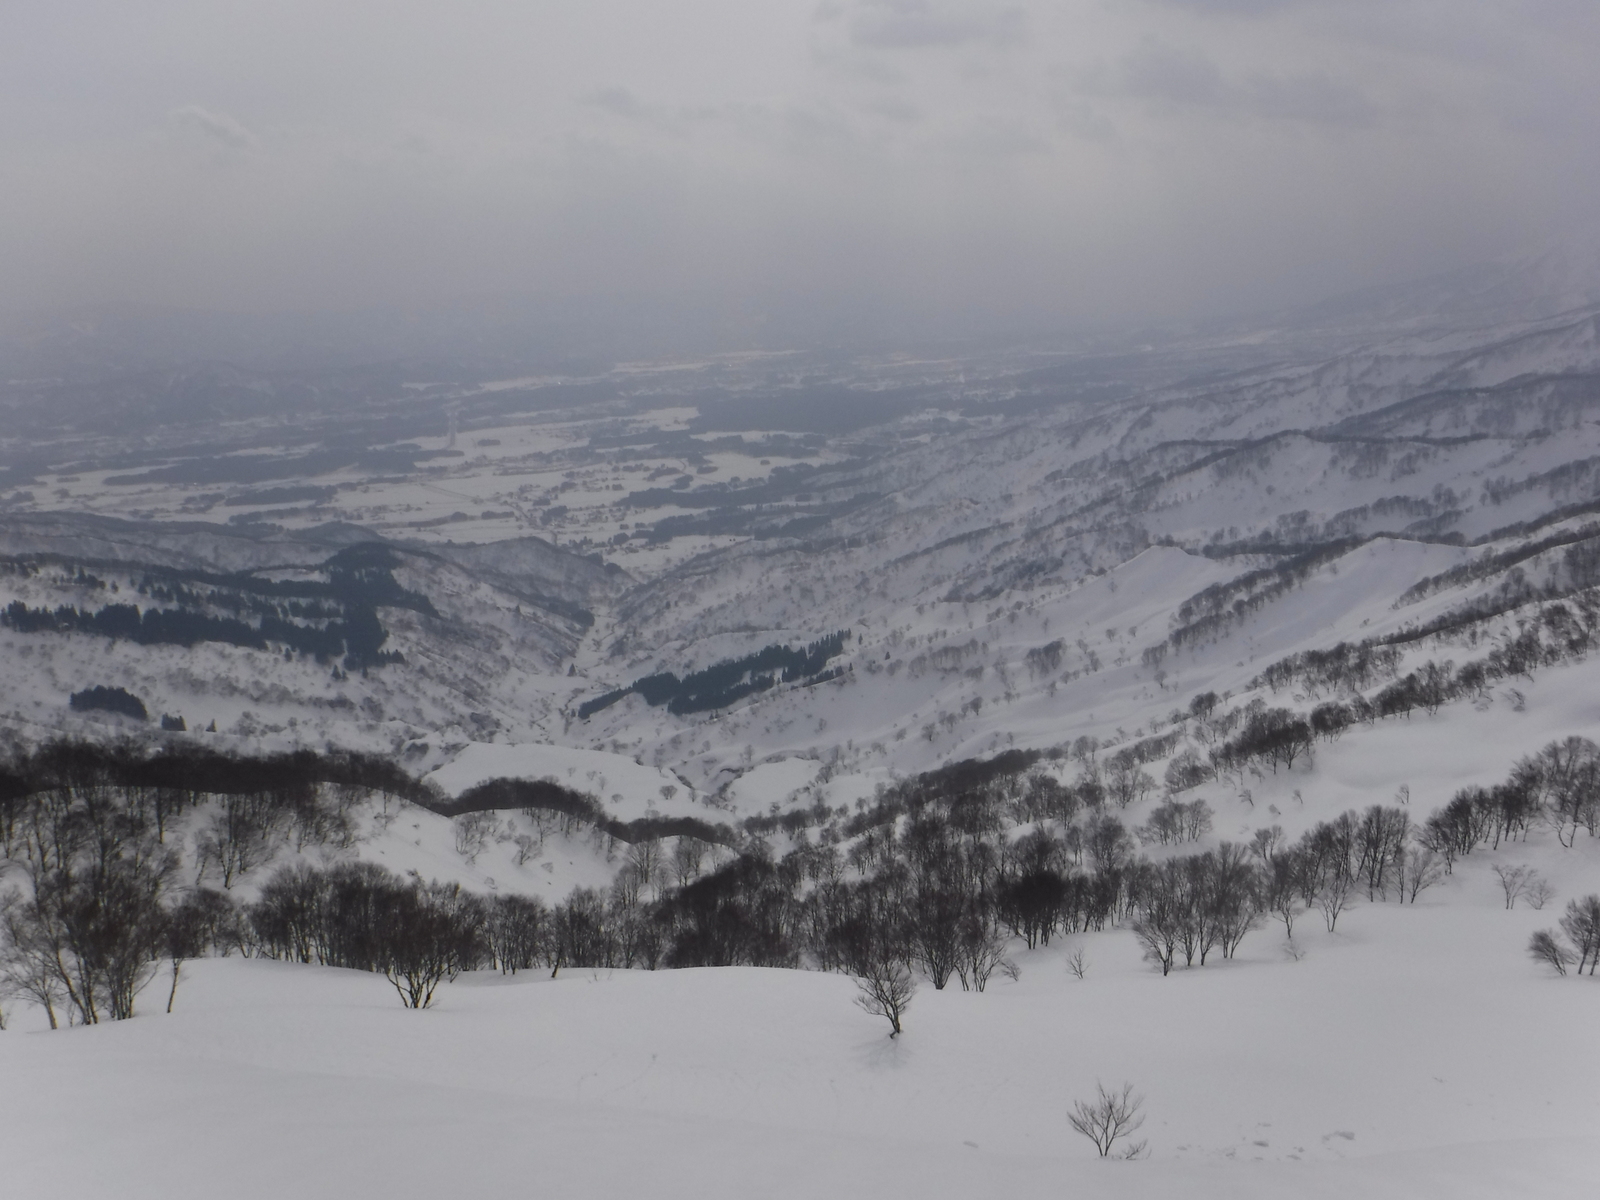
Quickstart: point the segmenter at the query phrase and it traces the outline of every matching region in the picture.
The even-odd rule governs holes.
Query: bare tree
[[[472,864],[486,846],[488,841],[497,831],[498,819],[493,812],[472,812],[458,816],[454,819],[455,849]]]
[[[171,978],[166,1013],[172,1014],[185,960],[204,954],[214,935],[215,910],[208,900],[217,894],[201,890],[167,910],[162,939],[164,949],[170,961]]]
[[[1174,964],[1175,954],[1183,932],[1184,907],[1181,895],[1175,885],[1177,873],[1170,862],[1162,869],[1149,871],[1141,898],[1141,914],[1132,924],[1132,929],[1148,960],[1159,966],[1164,977],[1169,974]]]
[[[891,1025],[891,1038],[896,1038],[903,1032],[901,1018],[908,1008],[916,989],[915,981],[903,963],[883,958],[863,964],[864,973],[856,977],[858,992],[855,1003],[865,1011],[873,1015],[887,1018]]]
[[[1434,850],[1424,845],[1417,848],[1402,852],[1397,862],[1397,872],[1403,897],[1414,905],[1421,891],[1442,881],[1447,873],[1447,867],[1441,856]]]
[[[1525,773],[1534,792],[1543,803],[1547,821],[1553,826],[1562,845],[1570,848],[1575,842],[1578,829],[1586,825],[1592,832],[1600,822],[1600,746],[1585,738],[1573,736],[1562,741],[1549,743],[1538,754],[1518,764],[1519,772]]]
[[[1107,792],[1119,808],[1125,808],[1146,798],[1156,788],[1156,779],[1133,763],[1114,763],[1107,780]]]
[[[283,826],[284,814],[267,795],[244,794],[223,797],[218,810],[196,838],[197,884],[214,866],[226,890],[231,888],[233,883],[270,859],[276,846],[276,838]]]
[[[1539,877],[1527,864],[1512,866],[1497,863],[1492,869],[1502,888],[1506,910],[1512,910],[1518,897],[1522,895],[1531,882]]]
[[[1067,967],[1069,971],[1076,979],[1083,980],[1086,976],[1088,965],[1081,947],[1075,949],[1067,961]]]
[[[51,941],[18,890],[14,889],[0,901],[0,996],[25,998],[45,1009],[51,1030],[59,1028],[57,1008],[68,1004],[68,995],[63,982],[62,949]]]
[[[1110,1091],[1101,1083],[1097,1083],[1097,1098],[1092,1101],[1077,1101],[1068,1119],[1073,1129],[1091,1140],[1102,1158],[1111,1157],[1113,1148],[1118,1141],[1128,1137],[1143,1125],[1145,1118],[1141,1111],[1144,1097],[1134,1095],[1132,1085],[1125,1083],[1120,1091]],[[1118,1157],[1130,1160],[1141,1156],[1148,1144],[1141,1140],[1129,1143]]]
[[[956,970],[963,989],[983,992],[993,971],[1004,963],[1008,938],[988,914],[971,913],[963,920],[959,955]]]
[[[471,969],[485,956],[482,903],[455,884],[413,882],[412,886],[393,889],[388,897],[381,968],[408,1009],[430,1008],[439,983],[454,980],[462,970]]]
[[[515,974],[519,969],[531,969],[545,955],[549,939],[549,915],[545,904],[537,896],[503,895],[494,897],[488,901],[485,928],[490,956],[503,973]]]
[[[1280,825],[1275,825],[1265,828],[1257,828],[1249,845],[1250,852],[1260,859],[1263,867],[1267,867],[1285,843],[1284,831]]]
[[[685,887],[699,877],[703,867],[706,844],[698,839],[681,835],[676,840],[672,861],[673,872],[679,887]]]
[[[962,953],[962,924],[967,908],[967,899],[958,888],[943,879],[923,878],[913,895],[911,907],[911,945],[915,960],[938,991],[942,990],[956,969]]]
[[[1530,955],[1537,961],[1545,963],[1553,967],[1559,975],[1565,976],[1569,965],[1576,961],[1576,956],[1558,941],[1551,931],[1543,930],[1532,935],[1528,948]]]
[[[1200,856],[1207,869],[1202,902],[1208,910],[1226,959],[1232,958],[1246,933],[1258,925],[1262,908],[1262,891],[1258,874],[1248,861],[1248,851],[1241,846],[1222,841],[1215,852]]]
[[[665,862],[661,841],[655,838],[646,838],[631,844],[627,852],[629,863],[635,868],[642,887],[656,888],[665,875]]]
[[[1569,901],[1565,914],[1559,924],[1576,951],[1577,972],[1581,974],[1587,964],[1589,974],[1593,975],[1600,964],[1600,895],[1591,895],[1578,900]]]
[[[1536,910],[1542,910],[1545,905],[1556,896],[1556,892],[1553,886],[1541,877],[1536,877],[1524,890],[1524,896],[1530,907]]]
[[[1387,900],[1388,883],[1395,881],[1412,831],[1409,815],[1403,808],[1385,808],[1376,804],[1361,814],[1354,828],[1353,848],[1356,860],[1356,874],[1365,876],[1368,901],[1374,900],[1380,895]]]
[[[1333,933],[1339,916],[1348,904],[1355,887],[1354,876],[1342,871],[1334,871],[1325,876],[1316,892],[1316,905],[1323,914],[1328,931]]]
[[[1262,904],[1285,924],[1286,937],[1292,938],[1293,922],[1301,911],[1300,898],[1303,886],[1304,856],[1292,848],[1272,852],[1265,862],[1262,874]]]

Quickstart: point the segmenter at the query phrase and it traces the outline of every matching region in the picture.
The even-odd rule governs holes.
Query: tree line
[[[354,842],[353,806],[375,794],[441,802],[390,763],[360,756],[286,755],[243,761],[200,748],[141,756],[126,748],[58,742],[0,766],[0,839],[24,880],[0,902],[0,986],[80,1023],[125,1017],[161,959],[175,964],[201,954],[243,954],[381,972],[408,1006],[428,1007],[441,983],[468,969],[661,968],[746,965],[834,970],[858,979],[864,1004],[898,1031],[919,979],[983,992],[996,971],[1015,972],[1007,951],[1015,939],[1031,948],[1079,931],[1127,927],[1160,973],[1233,957],[1246,935],[1272,919],[1291,937],[1302,914],[1315,910],[1331,932],[1354,901],[1413,903],[1475,849],[1522,840],[1538,822],[1551,826],[1564,846],[1600,830],[1600,745],[1570,737],[1518,762],[1503,785],[1465,788],[1419,823],[1402,803],[1347,812],[1289,842],[1278,825],[1259,830],[1250,842],[1147,859],[1138,843],[1176,847],[1201,835],[1210,807],[1169,797],[1137,831],[1124,824],[1108,772],[1139,768],[1075,744],[1083,774],[1069,784],[1040,769],[1035,750],[954,764],[893,785],[849,819],[797,834],[782,857],[756,841],[712,843],[697,825],[633,831],[610,887],[577,889],[554,906],[530,896],[482,896],[359,861],[281,866],[246,904],[231,892],[232,881],[264,867],[283,844],[347,851]],[[1546,962],[1593,972],[1597,952],[1582,901],[1561,928],[1531,949]],[[492,811],[486,802],[535,798],[499,780],[456,816],[466,835]],[[186,864],[168,835],[180,813],[204,801],[206,819],[188,826],[195,854]],[[1531,879],[1506,875],[1507,905],[1532,892]],[[582,805],[539,809],[585,824]]]
[[[0,625],[22,633],[85,633],[142,644],[191,646],[209,642],[260,650],[277,647],[312,656],[320,663],[341,660],[346,670],[404,663],[401,652],[382,649],[389,636],[375,610],[380,606],[408,608],[434,618],[439,615],[427,597],[403,588],[391,573],[400,560],[388,547],[372,544],[344,548],[322,565],[328,581],[278,581],[257,579],[248,575],[218,576],[201,573],[174,573],[165,587],[147,575],[139,583],[139,593],[171,602],[171,607],[138,606],[132,603],[109,603],[96,609],[71,605],[34,608],[17,599],[0,611]],[[253,612],[259,617],[253,624],[236,616],[213,616],[202,607],[218,607],[238,613]],[[105,585],[80,567],[72,581],[81,586]],[[204,599],[182,580],[214,585]],[[276,598],[303,596],[307,601],[278,603]]]
[[[767,690],[779,683],[813,679],[822,674],[828,662],[842,653],[849,631],[839,631],[798,648],[774,644],[738,659],[722,661],[680,679],[675,673],[663,672],[641,678],[626,688],[616,689],[578,705],[577,717],[584,720],[637,692],[652,708],[665,704],[671,713],[683,715],[725,708],[748,695]]]
[[[650,878],[665,869],[657,859],[661,836],[677,837],[676,871],[682,881],[697,875],[709,844],[734,835],[694,820],[611,821],[591,799],[548,781],[490,781],[452,803],[387,759],[343,751],[244,756],[178,742],[154,750],[129,741],[107,744],[61,739],[0,760],[0,866],[20,878],[0,895],[0,994],[31,998],[44,1008],[52,1025],[126,1018],[161,958],[177,963],[200,954],[241,952],[382,971],[412,1006],[427,1006],[441,980],[490,961],[517,970],[545,953],[545,930],[565,930],[564,938],[550,943],[553,960],[609,965],[660,965],[663,943],[635,913],[641,887],[574,893],[546,926],[542,905],[529,898],[473,898],[453,886],[399,878],[369,864],[347,862],[325,871],[298,864],[268,879],[255,905],[240,905],[230,889],[285,849],[349,852],[357,841],[356,809],[376,796],[472,816],[497,803],[543,817],[554,814],[611,842],[632,838]]]

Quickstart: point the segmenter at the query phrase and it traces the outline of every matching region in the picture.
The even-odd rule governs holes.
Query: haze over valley
[[[1560,2],[1440,15],[1432,6],[1153,0],[1120,8],[875,0],[753,13],[697,1],[672,19],[620,1],[583,16],[481,5],[222,16],[173,0],[147,30],[107,10],[59,87],[39,71],[75,39],[71,23],[24,5],[35,62],[11,56],[0,342],[0,1192],[39,1196],[696,1195],[1579,1197],[1600,1162],[1593,1020],[1600,934],[1600,243],[1591,218],[1594,14]]]

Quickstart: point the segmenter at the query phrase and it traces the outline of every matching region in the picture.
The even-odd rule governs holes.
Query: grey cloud
[[[1304,74],[1293,76],[1258,76],[1248,80],[1243,89],[1249,110],[1263,117],[1335,125],[1369,125],[1376,119],[1376,108],[1359,90],[1319,74]]]
[[[961,46],[973,43],[1007,44],[1022,41],[1026,16],[1020,8],[962,3],[934,3],[929,0],[866,0],[859,7],[851,25],[851,37],[857,45],[870,49],[895,50]]]
[[[1152,43],[1124,59],[1118,79],[1112,84],[1115,89],[1131,96],[1163,100],[1185,106],[1218,106],[1226,103],[1230,90],[1217,66],[1210,60],[1196,53],[1180,51],[1161,43]]]
[[[244,150],[255,146],[257,141],[255,135],[236,119],[225,113],[215,111],[196,105],[188,105],[173,111],[169,118],[173,125],[187,132],[196,134],[212,143],[236,150]]]
[[[1063,133],[1088,142],[1109,143],[1117,137],[1116,128],[1106,114],[1081,97],[1057,97],[1053,104],[1056,127]]]
[[[610,86],[595,90],[585,98],[588,103],[612,115],[636,120],[645,118],[652,115],[652,110],[637,96],[626,88],[618,86]]]
[[[856,107],[865,114],[882,117],[900,123],[909,125],[923,122],[925,114],[920,107],[896,96],[879,96]]]
[[[1160,4],[1170,7],[1189,10],[1204,14],[1260,16],[1296,7],[1302,7],[1315,0],[1155,0]]]
[[[604,0],[533,6],[513,0],[295,0],[229,7],[211,0],[87,0],[40,6],[29,38],[0,41],[0,308],[29,309],[140,300],[192,308],[318,310],[403,302],[437,311],[470,297],[538,289],[553,306],[624,315],[653,296],[690,327],[697,312],[772,312],[771,339],[852,313],[904,330],[1103,321],[1300,300],[1498,253],[1541,223],[1592,212],[1600,115],[1600,7],[1591,0],[1527,0],[1501,5],[1424,0],[836,0],[678,0]]]
[[[969,157],[999,158],[1042,154],[1049,150],[1049,143],[1025,122],[1005,117],[989,115],[976,118],[965,128],[956,132],[945,144]]]
[[[1256,72],[1236,80],[1228,79],[1216,64],[1200,54],[1178,50],[1161,43],[1150,43],[1125,59],[1108,89],[1102,85],[1092,90],[1110,90],[1135,98],[1160,101],[1175,107],[1240,117],[1331,125],[1367,125],[1376,117],[1376,108],[1358,89],[1320,73],[1273,74]]]

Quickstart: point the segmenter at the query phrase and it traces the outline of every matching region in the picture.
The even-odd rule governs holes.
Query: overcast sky
[[[28,309],[134,300],[196,308],[303,310],[393,304],[433,307],[494,294],[659,300],[769,314],[811,308],[894,313],[908,328],[1096,323],[1302,301],[1533,246],[1591,214],[1600,177],[1600,4],[1593,0],[706,0],[73,0],[7,0],[0,8],[0,306]]]

